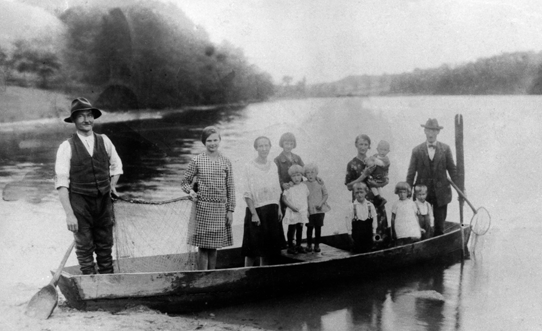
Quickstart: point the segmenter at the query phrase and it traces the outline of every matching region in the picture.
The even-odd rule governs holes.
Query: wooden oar
[[[69,256],[75,245],[75,241],[73,241],[66,252],[59,267],[56,271],[50,283],[41,289],[33,296],[28,304],[25,315],[39,319],[47,319],[51,314],[57,305],[58,301],[58,296],[56,288],[59,278]]]

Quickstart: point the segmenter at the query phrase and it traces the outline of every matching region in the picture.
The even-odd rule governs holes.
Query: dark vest
[[[95,196],[108,194],[110,190],[110,166],[109,157],[106,151],[103,136],[93,133],[95,140],[93,156],[91,157],[80,138],[75,134],[67,140],[70,144],[72,155],[70,163],[70,192],[90,196]]]

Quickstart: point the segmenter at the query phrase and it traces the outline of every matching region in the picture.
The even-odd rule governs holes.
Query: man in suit
[[[444,128],[439,125],[437,119],[428,119],[425,125],[421,125],[424,129],[426,137],[426,141],[413,149],[407,175],[406,181],[413,189],[415,185],[422,184],[426,185],[428,189],[427,201],[433,205],[435,229],[434,235],[444,234],[444,224],[447,214],[447,205],[451,202],[452,196],[451,188],[447,178],[447,172],[454,182],[457,180],[457,172],[450,147],[436,140],[440,130]]]

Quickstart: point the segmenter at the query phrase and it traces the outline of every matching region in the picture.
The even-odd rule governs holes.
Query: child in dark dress
[[[279,145],[283,150],[280,155],[275,158],[274,161],[278,167],[279,181],[282,190],[285,190],[289,188],[294,185],[288,171],[291,166],[295,164],[299,165],[302,167],[305,165],[299,155],[293,153],[292,150],[296,148],[296,139],[293,133],[287,132],[282,135],[279,141]],[[285,208],[283,205],[283,212]]]

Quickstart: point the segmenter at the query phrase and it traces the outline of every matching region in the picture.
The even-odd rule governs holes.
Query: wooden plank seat
[[[313,252],[302,254],[288,254],[286,248],[281,251],[282,256],[287,258],[302,262],[331,260],[344,257],[351,256],[352,252],[340,249],[324,244],[320,244],[321,252],[317,253]]]

